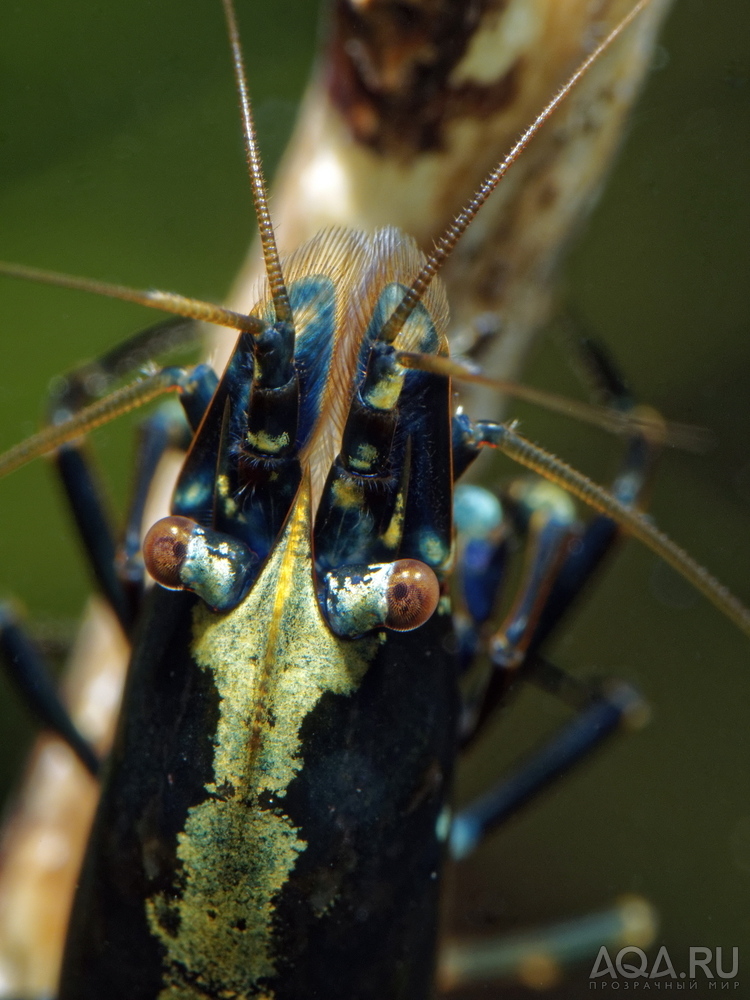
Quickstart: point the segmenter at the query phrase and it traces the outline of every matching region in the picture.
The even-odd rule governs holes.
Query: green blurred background
[[[556,645],[556,661],[577,671],[611,674],[635,681],[654,707],[650,728],[619,742],[504,830],[456,878],[460,928],[474,933],[530,925],[599,907],[624,891],[643,893],[657,905],[663,922],[658,941],[667,945],[677,968],[686,968],[688,946],[741,946],[740,980],[749,980],[750,882],[750,647],[743,637],[638,545],[627,544]],[[653,510],[658,522],[746,600],[750,600],[750,451],[746,430],[750,376],[750,295],[747,284],[750,219],[750,7],[742,0],[678,0],[617,170],[566,271],[564,296],[584,325],[612,347],[639,395],[672,418],[705,425],[715,432],[718,446],[708,455],[665,454],[654,491]],[[89,276],[221,299],[254,232],[222,22],[216,4],[137,0],[122,5],[46,1],[4,4],[0,34],[0,257]],[[49,379],[153,320],[134,307],[4,280],[0,281],[0,447],[10,446],[35,428]],[[16,594],[36,620],[70,623],[81,609],[89,583],[48,468],[41,461],[0,484],[0,594]],[[314,3],[255,0],[242,16],[251,80],[266,163],[275,164],[283,147],[312,54],[318,16]],[[561,716],[557,705],[529,692],[462,768],[461,795],[470,795]],[[616,464],[617,446],[597,432],[523,409],[528,434],[604,481]],[[0,679],[2,780],[6,787],[20,766],[31,733],[14,695]],[[529,379],[562,392],[580,392],[553,330],[535,353]],[[132,423],[100,431],[96,441],[118,498],[125,496]],[[552,991],[553,997],[581,997],[588,984],[586,969]]]

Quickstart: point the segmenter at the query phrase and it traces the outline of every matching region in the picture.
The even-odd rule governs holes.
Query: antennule
[[[750,611],[719,581],[639,511],[625,504],[564,462],[525,439],[510,425],[478,422],[475,426],[477,430],[477,444],[497,448],[516,462],[556,484],[597,511],[617,521],[624,529],[667,563],[705,597],[746,635],[750,637]]]
[[[587,403],[507,379],[490,377],[471,369],[457,359],[441,356],[396,350],[396,359],[402,367],[424,371],[451,378],[457,381],[478,384],[497,389],[503,395],[520,400],[618,435],[643,434],[652,444],[669,446],[700,454],[708,451],[714,442],[711,432],[702,427],[664,420],[658,415],[643,408],[628,412]]]
[[[274,305],[277,322],[285,322],[293,326],[293,316],[281,266],[267,198],[246,76],[235,11],[232,0],[222,0],[225,14],[242,121],[247,163],[267,276]]]
[[[139,290],[128,287],[0,261],[0,275],[86,292],[133,303],[184,317],[254,334],[262,332],[266,325],[255,316],[242,314],[213,304],[174,293],[157,290]]]
[[[125,386],[98,400],[57,424],[49,425],[0,455],[0,479],[36,458],[49,453],[70,441],[136,408],[140,407],[165,394],[182,392],[188,376],[183,369],[173,367],[164,369]]]
[[[525,130],[502,161],[486,176],[475,193],[436,242],[433,250],[425,262],[410,288],[381,331],[380,339],[387,343],[393,343],[435,275],[442,266],[484,203],[511,166],[519,157],[536,134],[604,52],[650,2],[650,0],[639,0],[629,12],[583,61],[529,126]]]

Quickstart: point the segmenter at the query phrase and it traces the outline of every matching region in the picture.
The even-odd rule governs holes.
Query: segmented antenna
[[[535,119],[526,129],[505,157],[486,177],[473,196],[439,238],[412,285],[381,331],[380,340],[392,344],[434,278],[484,203],[508,170],[525,149],[536,134],[604,52],[650,2],[650,0],[640,0],[579,66]]]
[[[646,515],[624,503],[555,456],[538,447],[518,434],[513,424],[493,424],[478,422],[477,427],[477,444],[497,448],[516,462],[556,484],[595,510],[617,521],[626,531],[639,540],[689,582],[746,635],[750,638],[750,611],[719,581],[670,538],[656,527]]]
[[[0,455],[0,478],[12,473],[36,458],[54,451],[63,445],[165,394],[182,392],[190,376],[189,372],[176,368],[166,368],[121,388],[98,400],[57,424],[49,425]]]
[[[209,323],[253,334],[260,334],[265,328],[265,323],[254,316],[242,314],[211,303],[169,292],[152,289],[141,290],[115,284],[0,261],[0,275],[95,294],[144,306],[190,319]]]
[[[240,107],[247,162],[256,216],[258,224],[266,272],[273,301],[277,322],[285,322],[293,326],[293,316],[281,266],[267,198],[251,105],[233,0],[222,0],[225,14]]]
[[[444,356],[396,350],[395,357],[401,366],[451,378],[455,381],[484,385],[495,389],[505,396],[523,401],[615,434],[624,435],[641,434],[654,445],[667,445],[700,454],[709,450],[714,443],[712,432],[702,427],[664,420],[659,414],[644,407],[628,412],[587,403],[511,380],[487,376],[468,367],[460,361]]]

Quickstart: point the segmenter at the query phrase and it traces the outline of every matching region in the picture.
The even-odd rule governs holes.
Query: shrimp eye
[[[386,627],[398,631],[410,631],[420,626],[429,619],[436,609],[439,598],[439,585],[436,575],[430,567],[420,561],[412,559],[401,559],[394,563],[390,576],[386,593],[387,611],[385,622]]]
[[[325,575],[322,582],[323,611],[332,631],[341,637],[355,638],[375,629],[384,627],[397,631],[409,631],[417,628],[427,621],[436,609],[440,594],[438,579],[430,567],[414,559],[401,559],[387,563],[343,566]]]
[[[198,526],[196,522],[188,518],[179,516],[169,516],[161,519],[150,528],[143,542],[143,556],[146,567],[151,576],[164,587],[171,589],[183,589],[184,585],[180,577],[180,573],[186,557],[191,537]]]
[[[143,547],[143,555],[146,568],[155,580],[165,588],[192,591],[216,611],[226,612],[237,606],[247,593],[254,578],[259,559],[243,542],[228,535],[203,526],[188,518],[180,516],[168,516],[156,522],[146,535]]]

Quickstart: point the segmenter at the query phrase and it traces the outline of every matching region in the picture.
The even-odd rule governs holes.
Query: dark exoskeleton
[[[125,702],[71,922],[60,997],[125,996],[428,997],[434,978],[441,865],[450,843],[457,855],[614,728],[637,701],[629,691],[577,694],[584,708],[571,728],[491,801],[450,820],[451,775],[458,750],[505,691],[507,680],[534,652],[613,538],[612,521],[594,521],[576,555],[567,555],[575,518],[570,505],[537,487],[517,488],[513,508],[531,536],[528,579],[494,656],[498,668],[486,690],[461,716],[458,683],[500,586],[508,538],[485,526],[471,494],[462,500],[470,538],[460,556],[472,622],[456,637],[444,586],[453,548],[452,503],[454,480],[472,460],[494,425],[473,425],[461,414],[453,417],[449,380],[399,366],[396,349],[444,354],[445,302],[437,288],[416,308],[392,346],[379,335],[406,289],[399,277],[419,270],[421,255],[402,233],[388,229],[371,237],[334,231],[283,263],[293,315],[311,317],[291,341],[286,324],[267,320],[259,333],[244,334],[198,428],[177,486],[172,516],[154,526],[145,545],[147,564],[165,583],[194,592],[155,588],[138,625]],[[366,312],[340,301],[335,262],[343,258],[363,282],[352,302],[372,301]],[[643,440],[631,452],[631,472],[645,471]]]
[[[486,197],[559,99],[552,102],[426,260],[410,239],[393,228],[371,234],[332,229],[279,262],[265,203],[231,3],[226,1],[269,284],[265,299],[247,316],[163,294],[97,288],[192,318],[211,318],[241,331],[221,381],[209,369],[163,370],[160,384],[181,394],[191,442],[174,494],[171,514],[152,527],[142,547],[146,566],[159,585],[144,597],[135,560],[113,573],[114,548],[103,540],[95,491],[68,432],[58,459],[102,589],[135,642],[115,746],[103,769],[103,791],[72,912],[59,1000],[230,998],[419,1000],[431,996],[435,981],[441,872],[446,857],[463,858],[491,830],[640,711],[639,697],[624,685],[590,686],[573,681],[543,659],[540,648],[609,548],[618,528],[603,514],[581,530],[571,504],[557,490],[524,481],[505,492],[506,512],[528,544],[519,596],[498,631],[488,628],[504,578],[509,535],[492,494],[465,489],[454,529],[454,484],[484,447],[497,447],[547,474],[653,542],[655,532],[633,511],[654,454],[641,425],[631,430],[625,467],[609,497],[517,436],[512,426],[472,421],[452,404],[445,295],[433,276]],[[577,709],[573,720],[495,789],[454,817],[450,810],[454,761],[519,678],[527,675]],[[135,550],[148,481],[162,449],[177,434],[170,416],[168,432],[156,419],[141,465],[131,523],[131,550]],[[92,771],[99,765],[48,689],[33,696]],[[27,676],[37,672],[33,653],[10,619],[0,632],[4,652]],[[628,396],[606,360],[590,347],[586,354],[614,404],[628,409]],[[455,567],[462,587],[463,618],[453,622],[447,583]],[[491,669],[458,692],[477,655],[486,653]],[[622,930],[600,919],[591,931],[596,941]],[[153,348],[165,332],[161,329],[145,337]],[[106,361],[111,374],[128,351]]]

